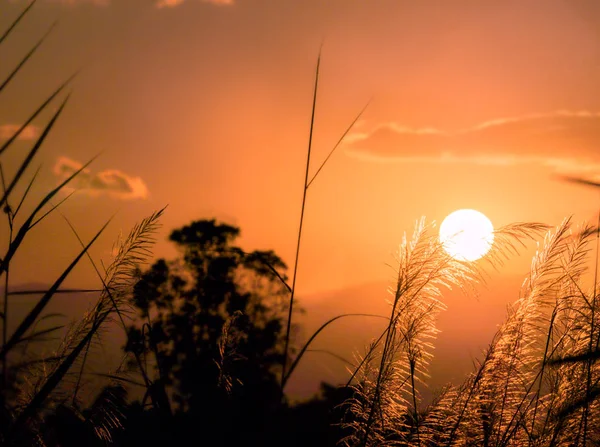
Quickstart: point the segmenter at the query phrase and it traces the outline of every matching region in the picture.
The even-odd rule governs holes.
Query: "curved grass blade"
[[[13,219],[16,217],[24,202],[29,193],[30,190],[41,169],[41,165],[40,165],[35,172],[30,181],[25,191],[22,196],[20,201],[17,207],[13,213]],[[4,192],[6,191],[4,188]]]
[[[25,336],[18,340],[16,344],[24,342],[37,341],[46,341],[50,339],[40,338],[40,337],[62,329],[66,326],[64,325],[58,325],[49,328],[33,332],[29,335]]]
[[[36,215],[61,189],[95,160],[99,156],[97,155],[70,176],[44,197],[19,230],[15,238],[11,243],[3,260],[0,261],[0,275],[7,270],[11,260],[30,229],[32,223]]]
[[[9,340],[2,348],[0,351],[0,360],[4,359],[7,353],[20,341],[27,330],[28,330],[38,317],[65,279],[82,257],[87,253],[89,249],[106,228],[112,219],[111,217],[96,234],[94,237],[84,248],[38,302],[35,306],[22,321]]]
[[[281,397],[283,400],[283,390],[286,374],[290,335],[296,282],[302,231],[307,190],[309,175],[310,161],[313,137],[314,122],[318,89],[319,71],[321,59],[321,49],[319,53],[316,66],[314,87],[310,127],[305,176],[299,226],[293,274],[287,323],[284,347],[284,353],[282,361],[281,382]]]
[[[104,289],[60,289],[55,291],[55,294],[64,294],[85,293],[93,293],[102,292]],[[24,290],[18,291],[8,292],[7,296],[24,295],[28,295],[43,294],[47,292],[47,290]],[[55,315],[60,315],[59,313]]]
[[[62,103],[47,125],[38,139],[19,168],[14,178],[7,188],[0,200],[0,207],[2,207],[7,201],[10,194],[18,182],[33,159],[63,110],[67,103],[70,95],[68,95]]]
[[[320,326],[313,334],[305,344],[300,351],[298,355],[290,367],[282,382],[282,389],[284,388],[286,383],[298,364],[304,354],[310,345],[319,334],[321,332],[330,324],[339,319],[344,317],[355,316],[361,316],[381,318],[388,320],[389,318],[384,316],[371,314],[364,314],[361,313],[357,314],[344,314],[336,316],[332,318]]]
[[[0,94],[3,90],[14,77],[31,57],[46,39],[51,32],[54,28],[58,22],[54,22],[48,30],[42,37],[23,58],[16,67],[9,75],[5,80],[0,86]]]
[[[560,179],[571,183],[575,183],[587,186],[595,187],[596,188],[600,188],[600,183],[589,180],[583,179],[583,178],[567,176],[560,176]]]
[[[70,77],[62,84],[38,107],[21,127],[0,147],[0,155],[12,144],[29,124],[39,115],[58,94],[63,91],[68,84],[77,76],[78,72],[77,72]]]
[[[37,219],[31,224],[29,228],[31,229],[33,228],[40,222],[59,207],[61,205],[71,197],[75,192],[75,191],[72,192],[68,194],[68,195],[55,205],[54,205],[45,213]]]

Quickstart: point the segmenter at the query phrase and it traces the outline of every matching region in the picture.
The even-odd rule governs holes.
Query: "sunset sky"
[[[154,255],[169,258],[177,253],[166,240],[170,231],[195,219],[214,217],[242,228],[241,246],[248,249],[274,249],[291,267],[294,259],[306,158],[315,65],[322,44],[322,57],[311,166],[312,175],[360,110],[372,98],[366,112],[308,190],[296,294],[313,318],[307,330],[330,316],[347,311],[385,312],[386,282],[392,277],[388,264],[403,235],[421,215],[438,222],[457,208],[474,208],[486,214],[496,226],[523,220],[556,224],[571,214],[578,221],[594,218],[599,205],[597,191],[557,180],[557,174],[566,173],[593,179],[600,173],[600,3],[595,0],[422,0],[418,1],[372,0],[39,0],[24,22],[0,48],[0,76],[3,80],[27,50],[58,20],[49,38],[0,98],[0,140],[5,140],[53,89],[81,67],[68,104],[36,161],[44,164],[32,198],[39,198],[69,172],[103,152],[77,186],[82,189],[61,208],[87,241],[112,214],[117,215],[92,252],[97,259],[108,260],[114,239],[153,211],[168,205]],[[478,301],[452,294],[456,302],[442,318],[441,355],[468,363],[489,340],[508,303],[514,301],[533,255],[533,247],[492,274]],[[54,281],[77,252],[78,243],[58,213],[34,230],[19,257],[20,267],[10,274],[14,283]],[[10,151],[4,167],[9,173],[52,114],[49,109]],[[342,378],[344,366],[337,363],[322,368],[308,365],[298,372],[314,379],[289,386],[309,390],[321,379]],[[338,325],[322,342],[329,349],[344,343],[344,333],[372,324],[356,320]],[[0,30],[6,29],[28,2],[20,0],[0,0]],[[93,269],[83,261],[69,285],[98,286]]]

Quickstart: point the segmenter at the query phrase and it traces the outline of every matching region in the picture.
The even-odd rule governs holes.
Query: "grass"
[[[600,331],[598,327],[598,302],[593,284],[588,291],[584,285],[595,273],[588,271],[598,231],[590,226],[575,227],[568,218],[555,229],[548,231],[532,263],[531,271],[522,289],[520,297],[509,310],[506,320],[493,339],[477,369],[459,386],[446,386],[431,405],[421,408],[417,383],[426,383],[428,365],[437,331],[435,325],[436,315],[444,309],[442,289],[449,287],[463,287],[480,277],[481,264],[456,261],[444,253],[436,236],[420,221],[411,240],[403,242],[397,261],[398,281],[391,290],[393,297],[389,322],[383,337],[373,343],[352,375],[354,396],[346,402],[346,421],[342,423],[350,431],[342,443],[348,446],[383,446],[387,445],[446,446],[468,445],[479,446],[524,446],[595,445],[600,439],[598,405],[600,370],[597,365]],[[496,231],[496,243],[490,260],[494,265],[517,247],[509,241],[521,242],[526,237],[534,237],[544,229],[542,225],[523,224],[507,227]]]
[[[3,445],[44,445],[44,418],[58,409],[75,416],[75,420],[92,426],[99,439],[110,439],[110,430],[120,425],[121,416],[113,398],[119,387],[106,388],[96,401],[91,412],[86,416],[80,411],[78,395],[91,347],[98,342],[101,333],[115,317],[125,329],[124,316],[127,312],[131,291],[137,279],[138,265],[144,263],[151,254],[150,250],[160,217],[164,209],[152,214],[133,229],[127,238],[118,244],[116,257],[110,266],[102,273],[95,267],[102,285],[98,300],[88,313],[69,328],[59,325],[37,330],[39,323],[46,318],[44,312],[51,300],[59,293],[74,292],[60,288],[76,265],[86,256],[91,260],[89,250],[106,228],[110,220],[101,226],[89,242],[84,242],[68,219],[64,217],[83,248],[48,289],[41,292],[41,297],[17,326],[12,334],[7,333],[11,314],[10,295],[10,277],[12,261],[32,229],[52,213],[59,212],[59,207],[69,196],[54,204],[62,190],[91,163],[93,159],[49,192],[26,214],[28,195],[40,169],[26,182],[25,174],[68,103],[68,93],[23,158],[11,179],[7,179],[0,159],[2,194],[0,201],[8,226],[8,248],[0,258],[0,274],[4,275],[3,303],[0,318],[2,322],[2,342],[0,348],[0,359],[2,366],[2,377],[0,399],[0,440]],[[0,157],[10,148],[21,133],[69,87],[72,76],[41,102],[28,118],[0,148]],[[66,329],[66,333],[56,351],[51,355],[42,358],[38,356],[31,358],[23,347],[35,342],[46,340],[49,335],[55,335]],[[31,49],[0,84],[0,95],[48,37],[48,31]],[[0,45],[5,45],[11,33],[27,15],[36,2],[33,0],[0,37]],[[149,390],[152,384],[140,362],[140,371]],[[20,187],[25,189],[19,197],[15,193]]]
[[[411,238],[405,237],[398,252],[389,315],[347,314],[328,319],[307,341],[288,367],[291,327],[307,191],[353,125],[363,113],[363,109],[311,177],[310,170],[320,59],[316,68],[306,166],[292,282],[290,287],[273,266],[266,265],[289,290],[289,306],[280,386],[282,396],[285,385],[315,338],[339,318],[386,318],[386,329],[369,345],[349,374],[347,385],[353,394],[340,405],[346,415],[339,422],[345,433],[339,444],[346,446],[583,446],[600,444],[600,367],[600,303],[597,296],[599,234],[597,226],[575,226],[569,218],[552,230],[541,224],[514,224],[496,230],[493,250],[480,262],[457,261],[444,251],[433,226],[420,219]],[[142,387],[163,421],[173,416],[161,373],[155,380],[146,366],[146,359],[134,353],[139,382],[121,372],[97,374],[109,384],[85,412],[80,399],[90,357],[100,341],[99,335],[112,322],[126,330],[131,307],[131,291],[138,278],[138,266],[148,259],[162,209],[146,218],[120,243],[113,263],[102,272],[87,253],[111,220],[102,225],[87,243],[67,218],[63,216],[82,249],[20,322],[12,334],[7,330],[11,314],[11,262],[31,230],[51,213],[60,212],[59,194],[92,160],[30,207],[27,200],[39,168],[26,182],[25,175],[68,103],[71,77],[42,100],[22,126],[0,148],[0,157],[11,147],[23,130],[61,97],[65,96],[10,180],[0,164],[2,195],[0,203],[8,223],[7,250],[0,258],[0,274],[4,274],[4,295],[0,318],[2,322],[0,417],[0,440],[3,445],[47,445],[47,428],[52,418],[71,417],[75,427],[85,427],[92,441],[112,442],[112,432],[122,427],[127,396],[121,384],[129,381]],[[445,386],[431,403],[425,406],[418,390],[426,385],[437,332],[436,317],[445,310],[444,293],[450,288],[470,288],[481,279],[486,267],[499,267],[526,242],[544,234],[521,292],[476,367],[461,384]],[[99,277],[98,299],[88,313],[69,328],[58,325],[37,329],[50,302],[57,294],[72,292],[61,288],[65,280],[82,258],[89,258]],[[56,352],[44,357],[29,356],[23,347],[67,330]],[[0,95],[44,42],[46,32],[0,84]],[[228,343],[234,336],[230,324],[224,327],[217,362],[221,370],[233,354]],[[34,0],[0,37],[0,47],[33,7]],[[235,379],[223,373],[219,379],[227,389]],[[598,188],[597,183],[576,179],[569,180]]]

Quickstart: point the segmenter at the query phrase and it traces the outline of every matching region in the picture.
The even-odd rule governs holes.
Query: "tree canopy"
[[[154,359],[160,382],[169,388],[177,417],[194,425],[196,430],[221,431],[220,436],[243,436],[246,441],[254,436],[257,442],[266,427],[262,427],[279,403],[280,392],[276,373],[283,360],[284,325],[287,317],[287,288],[284,262],[272,251],[244,251],[234,243],[240,232],[237,227],[210,220],[199,220],[171,232],[170,239],[177,247],[181,255],[172,261],[159,258],[141,277],[134,290],[134,303],[139,313],[139,323],[129,328],[129,340],[125,349]],[[229,426],[236,427],[237,434],[224,431]]]

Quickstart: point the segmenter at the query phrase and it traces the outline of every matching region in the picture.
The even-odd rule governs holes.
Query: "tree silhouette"
[[[276,373],[282,362],[287,291],[286,278],[280,274],[287,267],[273,251],[245,252],[233,243],[239,235],[239,228],[211,220],[199,220],[172,232],[169,239],[176,244],[181,256],[172,261],[158,260],[142,276],[134,290],[134,303],[139,313],[141,325],[130,327],[126,350],[152,356],[155,361],[160,381],[167,386],[173,400],[179,435],[191,430],[204,438],[217,436],[221,445],[252,442],[265,443],[263,433],[268,432],[267,426],[277,407],[280,395]]]

